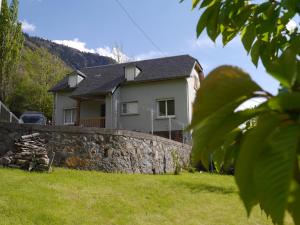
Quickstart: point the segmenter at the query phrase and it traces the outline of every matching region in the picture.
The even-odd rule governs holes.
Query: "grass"
[[[102,224],[107,225],[114,224],[147,225],[154,224],[165,225],[169,224],[206,225],[238,225],[271,224],[270,220],[256,207],[249,220],[237,193],[237,188],[232,177],[197,173],[193,174],[185,174],[177,176],[171,175],[141,175],[109,174],[97,172],[68,170],[56,168],[52,174],[32,173],[10,169],[0,169],[0,224],[10,225],[42,225],[53,224],[64,225],[87,224]],[[286,224],[292,224],[289,220]]]

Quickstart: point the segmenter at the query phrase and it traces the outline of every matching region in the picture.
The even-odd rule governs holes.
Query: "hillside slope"
[[[25,45],[29,47],[34,46],[46,48],[50,53],[58,57],[63,61],[65,62],[65,64],[72,68],[77,69],[88,67],[103,65],[111,64],[116,63],[113,59],[105,56],[101,56],[97,54],[82,52],[76,49],[72,48],[62,45],[37,37],[31,37],[25,34]]]

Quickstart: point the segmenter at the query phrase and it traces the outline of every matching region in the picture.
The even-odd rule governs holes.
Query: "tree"
[[[296,0],[285,0],[279,1],[273,0],[255,1],[233,0],[193,0],[193,9],[200,8],[201,14],[197,27],[198,37],[205,29],[210,39],[214,41],[221,35],[224,46],[235,37],[241,34],[241,40],[252,61],[257,66],[260,59],[267,71],[273,78],[279,81],[285,90],[274,96],[264,90],[252,80],[248,74],[238,68],[230,66],[222,66],[214,70],[204,79],[195,99],[193,119],[190,127],[193,131],[193,153],[192,158],[195,163],[201,160],[204,165],[208,166],[208,159],[212,154],[217,164],[227,165],[229,160],[235,162],[235,177],[240,193],[241,198],[249,214],[254,205],[259,204],[262,210],[272,217],[274,224],[283,224],[285,212],[288,211],[296,224],[300,225],[300,172],[299,168],[300,160],[300,56],[300,35],[292,19],[300,14],[300,2]],[[267,101],[256,108],[237,111],[238,106],[244,102],[255,97],[264,97]],[[239,126],[254,118],[256,123],[244,132]]]
[[[20,57],[20,53],[23,45],[23,36],[22,32],[21,25],[18,21],[18,0],[13,0],[9,8],[7,0],[2,0],[0,18],[0,80],[0,100],[6,102],[7,97],[13,88],[13,83],[14,77]]]

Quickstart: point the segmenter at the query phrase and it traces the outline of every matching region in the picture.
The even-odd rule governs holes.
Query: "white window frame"
[[[167,98],[163,99],[158,99],[156,100],[157,110],[157,118],[159,119],[174,118],[176,117],[175,104],[175,98]],[[168,111],[167,102],[169,100],[173,100],[174,102],[174,115],[168,115]],[[160,102],[162,102],[163,101],[165,102],[165,106],[166,114],[165,116],[160,116],[159,103]]]
[[[128,115],[138,115],[139,113],[139,108],[138,101],[129,101],[127,102],[121,102],[121,115],[125,116]],[[124,113],[123,110],[124,104],[128,104],[129,103],[136,103],[137,107],[137,112],[131,113]]]
[[[76,116],[76,112],[77,108],[75,107],[71,108],[64,108],[63,111],[63,119],[64,125],[74,125],[76,121],[75,122]],[[71,113],[71,121],[74,121],[70,123],[66,122],[66,110],[75,110],[75,118],[73,118],[73,113]]]

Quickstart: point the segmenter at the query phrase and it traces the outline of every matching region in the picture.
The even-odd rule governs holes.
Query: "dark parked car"
[[[46,125],[47,120],[46,119],[46,118],[43,113],[39,112],[25,112],[21,115],[20,120],[24,123],[31,124],[35,124]]]

